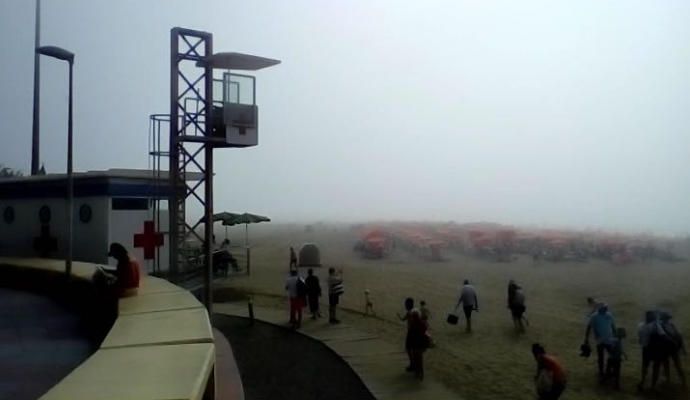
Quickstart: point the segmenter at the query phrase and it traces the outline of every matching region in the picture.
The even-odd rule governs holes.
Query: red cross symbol
[[[155,249],[158,247],[163,246],[164,242],[164,238],[163,234],[155,232],[154,221],[144,221],[144,233],[134,234],[134,247],[143,247],[144,251],[144,259],[155,259]]]

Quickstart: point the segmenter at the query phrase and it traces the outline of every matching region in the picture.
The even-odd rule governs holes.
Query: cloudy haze
[[[253,149],[216,151],[216,208],[267,214],[277,221],[390,219],[484,221],[545,226],[566,226],[680,233],[690,232],[690,171],[687,153],[690,149],[690,2],[676,1],[471,2],[403,2],[161,1],[43,1],[42,45],[53,44],[75,51],[75,169],[147,168],[148,114],[169,111],[169,29],[180,26],[213,32],[215,51],[239,51],[280,59],[283,64],[259,73],[257,101],[260,108],[260,145]],[[0,91],[0,163],[28,171],[30,167],[33,59],[33,0],[0,0]],[[46,58],[42,62],[42,159],[51,173],[65,168],[66,66]]]

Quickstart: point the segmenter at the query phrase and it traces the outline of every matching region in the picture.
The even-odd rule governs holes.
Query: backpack
[[[518,306],[524,306],[525,302],[525,296],[521,289],[517,289],[514,296],[513,301],[513,305]]]
[[[307,296],[307,287],[305,282],[300,277],[297,281],[297,296],[301,298],[303,298]]]
[[[668,348],[669,346],[669,350],[674,351],[680,349],[682,341],[680,334],[672,323],[660,322],[659,327],[663,334],[662,336],[664,340],[663,341]]]

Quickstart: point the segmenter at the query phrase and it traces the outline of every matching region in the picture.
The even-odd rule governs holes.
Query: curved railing
[[[41,399],[193,399],[212,398],[214,390],[215,345],[208,314],[202,304],[189,292],[163,279],[147,276],[142,279],[137,295],[119,300],[115,320],[96,351],[80,365],[42,396]],[[0,266],[29,271],[43,271],[63,277],[64,262],[57,260],[17,258],[0,258]],[[70,283],[89,284],[96,268],[94,264],[74,262]],[[109,310],[103,310],[103,315],[107,321]]]

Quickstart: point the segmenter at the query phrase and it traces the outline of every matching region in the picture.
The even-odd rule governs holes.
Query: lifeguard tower
[[[258,107],[256,101],[256,79],[244,71],[255,71],[279,64],[278,60],[234,52],[214,53],[212,33],[176,27],[171,30],[170,97],[170,114],[151,114],[149,144],[150,166],[154,174],[163,174],[167,157],[170,184],[185,189],[177,191],[168,199],[160,199],[154,206],[154,222],[159,230],[163,213],[168,213],[170,250],[169,277],[177,281],[181,276],[191,277],[203,275],[203,301],[210,310],[211,303],[213,216],[213,151],[218,148],[242,148],[258,145]],[[202,206],[203,218],[187,218],[188,203]],[[202,256],[191,256],[190,242],[200,243],[203,250]],[[201,174],[202,179],[194,182],[186,182],[183,177],[192,172]],[[199,227],[203,224],[203,234]]]

